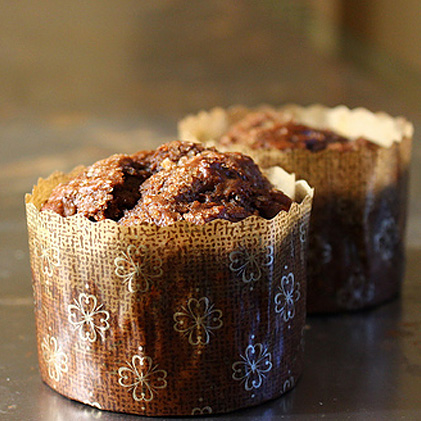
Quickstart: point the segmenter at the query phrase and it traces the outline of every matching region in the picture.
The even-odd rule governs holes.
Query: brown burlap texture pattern
[[[308,150],[255,150],[236,144],[231,149],[250,155],[262,168],[277,165],[307,181],[316,189],[310,227],[307,307],[308,313],[332,312],[361,309],[381,303],[393,297],[399,292],[404,273],[404,239],[406,220],[408,177],[411,149],[412,126],[402,118],[393,119],[383,113],[374,114],[364,109],[350,110],[340,106],[334,109],[318,106],[303,108],[295,106],[287,106],[280,108],[297,121],[323,128],[342,128],[341,135],[357,135],[367,133],[369,139],[377,139],[378,147],[343,152],[334,150],[326,150],[314,153]],[[234,123],[241,119],[252,110],[242,107],[234,107],[228,110],[216,109],[188,117],[179,123],[179,135],[181,139],[197,140],[215,145],[222,149],[217,140]]]
[[[124,227],[110,220],[94,223],[79,215],[64,218],[50,211],[40,213],[39,209],[55,185],[67,178],[62,174],[55,174],[47,180],[41,180],[26,200],[27,217],[34,292],[39,362],[42,379],[51,387],[67,397],[107,410],[146,415],[196,415],[225,412],[257,404],[276,397],[292,388],[300,375],[303,364],[303,334],[305,319],[307,237],[313,191],[302,184],[297,197],[289,212],[281,211],[272,221],[254,216],[237,223],[219,220],[200,226],[180,223],[167,227],[148,225]]]

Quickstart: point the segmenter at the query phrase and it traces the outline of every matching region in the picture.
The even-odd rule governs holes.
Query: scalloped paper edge
[[[382,147],[388,148],[395,142],[400,142],[405,138],[411,138],[413,134],[413,124],[403,117],[393,117],[384,112],[372,112],[365,108],[360,107],[351,109],[342,104],[332,108],[319,104],[315,104],[308,106],[302,106],[294,104],[289,104],[279,107],[270,107],[266,105],[249,108],[241,106],[233,106],[226,110],[218,106],[208,111],[201,111],[195,115],[189,115],[179,122],[178,127],[180,139],[184,140],[205,142],[216,141],[228,130],[229,126],[242,118],[249,112],[273,108],[278,111],[285,112],[286,118],[293,119],[299,123],[305,124],[318,129],[328,129],[334,131],[343,136],[353,139],[363,137]]]

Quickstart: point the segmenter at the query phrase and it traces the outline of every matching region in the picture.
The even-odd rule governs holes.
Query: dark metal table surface
[[[116,152],[128,152],[153,147],[176,136],[176,121],[186,113],[216,105],[296,102],[301,103],[321,102],[330,105],[342,103],[405,115],[415,123],[416,134],[421,132],[420,94],[402,78],[389,82],[370,70],[336,56],[317,51],[307,39],[297,19],[280,19],[277,2],[215,2],[197,1],[194,8],[183,8],[180,1],[136,2],[129,0],[118,2],[71,2],[72,8],[63,7],[64,1],[39,0],[34,7],[27,2],[3,2],[0,15],[0,371],[0,419],[15,421],[120,420],[142,418],[99,411],[62,397],[41,383],[37,365],[32,296],[23,197],[40,176],[46,176],[56,169],[67,171],[79,164],[87,164]],[[260,406],[223,416],[218,419],[353,420],[421,420],[421,147],[414,142],[407,241],[408,255],[407,273],[401,297],[373,310],[352,314],[308,318],[306,334],[306,360],[304,373],[294,390],[283,397]],[[293,12],[306,2],[285,2]],[[394,72],[397,76],[407,74],[395,65]]]

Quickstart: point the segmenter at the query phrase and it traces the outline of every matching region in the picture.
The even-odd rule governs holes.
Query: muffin
[[[268,169],[268,179],[250,158],[239,153],[225,153],[190,142],[170,142],[153,151],[140,152],[132,155],[114,155],[87,168],[79,167],[70,174],[55,173],[46,180],[40,180],[26,200],[28,228],[34,291],[38,349],[41,376],[48,385],[65,396],[102,409],[135,414],[178,416],[221,413],[257,404],[281,395],[293,387],[300,376],[303,360],[303,332],[305,319],[307,234],[313,192],[305,181],[297,181],[279,168]]]
[[[405,230],[408,177],[413,126],[403,118],[393,118],[384,113],[372,113],[364,109],[351,110],[343,106],[330,109],[319,105],[304,107],[291,105],[276,109],[267,106],[250,110],[240,106],[228,110],[218,109],[185,118],[179,125],[180,138],[212,143],[226,150],[237,150],[249,154],[262,168],[278,165],[306,180],[314,187],[316,193],[310,228],[308,280],[308,313],[322,313],[363,309],[391,299],[399,292],[404,273],[404,234]]]

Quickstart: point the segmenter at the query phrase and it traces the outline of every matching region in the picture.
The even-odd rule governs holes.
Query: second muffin
[[[406,221],[407,191],[412,132],[412,125],[403,118],[393,118],[384,113],[372,113],[364,109],[351,110],[343,106],[332,108],[317,105],[306,107],[292,105],[279,108],[263,107],[255,109],[236,107],[226,110],[219,108],[187,117],[178,125],[180,138],[196,140],[249,154],[262,168],[278,165],[306,180],[315,188],[315,200],[312,214],[309,259],[308,312],[313,313],[362,309],[385,301],[395,296],[399,292],[404,273],[404,236]]]

